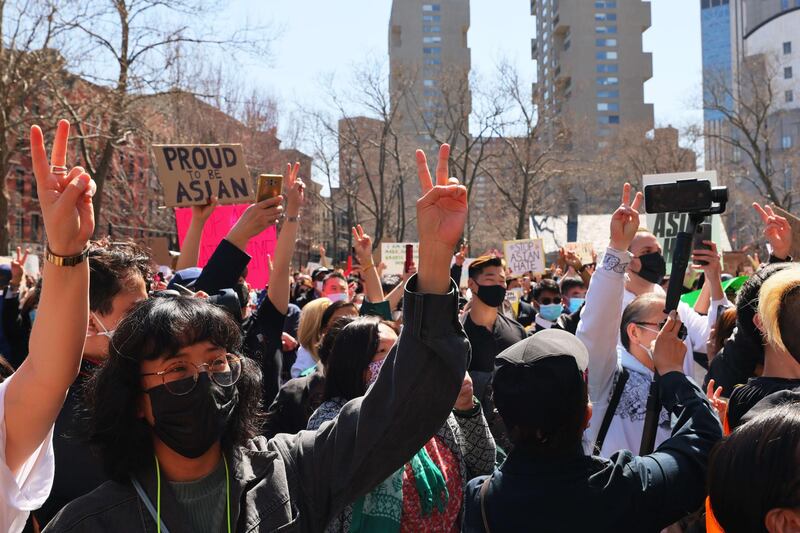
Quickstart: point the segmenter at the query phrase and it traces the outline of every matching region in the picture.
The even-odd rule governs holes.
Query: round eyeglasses
[[[196,364],[185,361],[174,361],[166,369],[157,372],[140,374],[142,377],[151,376],[159,376],[167,391],[174,395],[184,395],[190,393],[196,385],[198,380],[200,371],[205,371],[213,382],[222,387],[229,387],[234,385],[241,376],[242,362],[239,356],[230,353],[218,357],[209,363]]]

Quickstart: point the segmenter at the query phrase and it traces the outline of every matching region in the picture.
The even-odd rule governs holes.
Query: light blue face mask
[[[586,298],[571,297],[569,301],[569,305],[568,309],[570,314],[577,312],[584,303]]]
[[[561,314],[563,310],[563,306],[560,303],[558,304],[541,305],[539,308],[539,314],[546,320],[552,322],[558,319]]]

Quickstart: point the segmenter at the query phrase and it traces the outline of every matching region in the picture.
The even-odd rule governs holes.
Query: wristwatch
[[[49,245],[46,248],[45,255],[45,259],[52,264],[56,266],[60,266],[73,267],[83,262],[88,256],[89,246],[88,244],[80,254],[71,256],[60,256],[55,254],[50,250]]]

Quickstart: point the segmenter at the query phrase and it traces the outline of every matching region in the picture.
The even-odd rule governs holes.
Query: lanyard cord
[[[161,483],[159,462],[156,456],[154,454],[157,480],[157,529],[158,533],[161,533]],[[230,489],[229,470],[226,457],[223,453],[223,460],[225,468],[226,478],[226,506],[227,528],[228,533],[231,533],[230,499]]]

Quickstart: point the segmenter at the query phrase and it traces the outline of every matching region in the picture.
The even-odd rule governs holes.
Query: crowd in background
[[[135,243],[93,239],[92,180],[80,167],[66,168],[69,123],[60,122],[49,158],[40,129],[31,129],[31,151],[49,244],[40,276],[25,271],[28,252],[20,250],[0,270],[2,298],[0,413],[0,529],[7,531],[437,531],[800,531],[800,269],[789,255],[793,237],[787,220],[756,204],[772,256],[737,289],[726,281],[715,242],[693,251],[689,291],[700,290],[695,302],[665,313],[666,264],[659,241],[639,223],[643,197],[626,184],[610,225],[608,247],[586,264],[566,249],[546,273],[510,273],[501,254],[485,252],[465,266],[469,250],[462,237],[467,210],[466,190],[448,172],[449,147],[443,144],[433,177],[423,152],[416,153],[422,196],[418,202],[419,262],[406,264],[402,278],[390,283],[373,257],[373,242],[360,225],[353,228],[354,260],[350,268],[291,269],[305,191],[299,164],[287,165],[283,195],[249,206],[201,269],[197,265],[203,230],[217,203],[192,207],[192,220],[175,269],[155,264],[148,250]],[[247,243],[275,224],[279,229],[266,288],[247,284]],[[652,387],[658,390],[654,452],[640,453]]]

